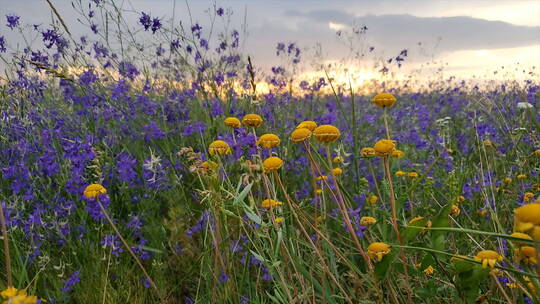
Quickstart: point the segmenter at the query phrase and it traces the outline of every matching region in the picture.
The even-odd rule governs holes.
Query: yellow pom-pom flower
[[[392,152],[392,157],[396,158],[400,158],[404,157],[404,152],[400,150],[397,150],[397,149]]]
[[[313,121],[302,121],[296,128],[296,129],[300,129],[304,128],[309,130],[313,132],[317,127],[317,123]]]
[[[454,204],[454,205],[451,206],[451,213],[453,216],[457,216],[460,215],[461,211],[459,207],[459,206]]]
[[[540,156],[540,149],[538,149],[534,151],[534,153],[536,156]]]
[[[517,238],[525,240],[532,240],[531,236],[528,235],[520,232],[515,232],[511,234],[511,236]],[[521,246],[527,244],[517,240],[511,240],[512,243],[518,246]]]
[[[419,176],[420,175],[416,172],[411,172],[407,173],[407,176],[410,178],[418,178]]]
[[[338,128],[332,125],[321,125],[314,129],[313,134],[318,141],[324,143],[329,143],[333,142],[339,138],[341,134]]]
[[[536,204],[527,204],[520,207],[514,209],[514,231],[523,233],[527,234],[532,237],[532,239],[536,241],[540,241],[540,204]]]
[[[332,162],[335,163],[339,164],[344,162],[344,158],[340,156],[337,156],[333,158]]]
[[[278,201],[271,199],[265,199],[267,200],[263,200],[261,204],[263,208],[268,209],[272,209],[277,207],[283,205],[283,202]]]
[[[377,222],[376,218],[368,216],[362,216],[360,220],[360,225],[363,226],[368,226],[375,225]]]
[[[313,132],[306,128],[298,128],[300,129],[296,129],[292,132],[290,137],[293,142],[297,143],[302,142],[310,138]]]
[[[260,137],[257,142],[257,145],[261,146],[268,149],[279,146],[280,142],[280,140],[278,136],[274,134],[270,133],[269,134],[265,134]]]
[[[105,187],[104,187],[100,184],[89,184],[85,189],[83,193],[84,196],[89,199],[95,199],[102,195],[107,193],[107,191]]]
[[[516,248],[514,252],[515,254],[515,259],[518,263],[522,263],[528,265],[533,265],[538,263],[538,257],[536,248],[535,248],[531,246],[521,246],[520,248]]]
[[[385,243],[381,242],[374,242],[369,245],[367,249],[368,249],[367,253],[368,255],[371,259],[375,259],[380,262],[385,255],[389,253],[390,253],[391,250],[389,245]]]
[[[266,173],[270,173],[275,172],[280,169],[283,165],[283,161],[278,157],[269,157],[263,161],[263,166],[265,174]]]
[[[257,114],[246,114],[243,118],[242,120],[243,124],[252,127],[259,127],[263,122],[263,120],[261,116]]]
[[[370,195],[367,200],[370,205],[374,205],[378,200],[378,197],[374,195]]]
[[[229,145],[229,144],[222,140],[216,140],[210,144],[208,150],[210,155],[224,155],[231,154],[232,151],[230,146]]]
[[[395,176],[401,177],[407,174],[406,172],[399,170],[395,172]]]
[[[343,174],[343,170],[340,168],[334,168],[332,171],[333,175],[336,176],[341,176]]]
[[[523,197],[523,201],[526,202],[532,201],[531,200],[533,197],[534,199],[534,193],[530,192],[525,192],[527,193],[524,193]]]
[[[386,139],[382,139],[384,140],[380,140],[375,143],[374,148],[376,155],[381,156],[387,156],[391,154],[395,149],[395,141]]]
[[[234,128],[239,128],[241,127],[241,123],[239,119],[235,117],[228,117],[224,120],[224,124],[229,127]]]
[[[522,180],[527,178],[527,175],[525,174],[520,174],[516,176],[518,177],[517,178]]]
[[[361,149],[361,156],[364,157],[368,157],[375,156],[376,154],[375,149],[371,147],[366,147]]]
[[[380,93],[375,96],[372,100],[372,101],[376,106],[381,107],[392,107],[395,103],[397,100],[392,94],[388,93]]]
[[[498,252],[491,250],[483,250],[479,252],[478,252],[474,259],[482,264],[482,268],[485,268],[489,266],[490,268],[494,268],[497,262],[502,262],[503,258]]]
[[[430,264],[428,267],[423,270],[424,273],[429,276],[433,275],[433,274],[435,270]]]

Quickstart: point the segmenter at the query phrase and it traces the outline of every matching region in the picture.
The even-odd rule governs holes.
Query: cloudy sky
[[[493,71],[503,66],[508,70],[540,66],[540,0],[456,0],[448,1],[426,0],[348,0],[223,0],[214,2],[203,0],[116,0],[117,4],[138,13],[142,11],[165,18],[170,18],[174,14],[176,20],[183,20],[184,24],[189,24],[189,11],[193,20],[205,25],[209,23],[206,10],[216,5],[232,11],[232,23],[237,27],[247,24],[247,35],[244,47],[258,65],[267,67],[281,63],[275,56],[275,47],[278,41],[296,42],[305,52],[306,59],[315,60],[314,52],[320,44],[320,56],[316,59],[328,64],[351,56],[351,47],[346,38],[354,26],[364,25],[368,28],[365,34],[355,36],[352,49],[365,51],[367,47],[374,47],[375,51],[368,56],[359,58],[352,64],[364,67],[368,74],[373,58],[385,59],[397,56],[402,49],[407,49],[409,55],[401,70],[405,73],[433,61],[437,62],[435,66],[444,65],[447,73],[465,77],[487,75],[493,75]],[[51,16],[45,0],[0,0],[0,16],[13,13],[21,16],[22,23],[48,23]],[[51,0],[75,32],[83,33],[85,28],[78,24],[70,0]],[[2,26],[0,31],[13,41],[17,39]]]

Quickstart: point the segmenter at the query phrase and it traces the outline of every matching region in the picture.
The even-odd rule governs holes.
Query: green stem
[[[6,268],[7,284],[8,288],[13,286],[13,282],[11,265],[11,261],[9,247],[9,243],[7,227],[3,210],[3,208],[0,203],[0,218],[2,233],[4,248],[4,253]]]

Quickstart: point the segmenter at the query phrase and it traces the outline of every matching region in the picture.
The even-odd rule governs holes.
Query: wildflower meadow
[[[316,55],[297,43],[275,41],[276,66],[266,69],[243,48],[246,31],[230,22],[231,10],[210,3],[206,21],[176,20],[146,11],[125,9],[115,0],[74,0],[70,8],[87,32],[77,35],[52,1],[46,1],[51,23],[34,24],[27,15],[0,11],[0,58],[4,72],[0,77],[0,216],[2,239],[0,259],[0,304],[73,303],[447,303],[540,303],[540,269],[538,252],[540,237],[540,79],[534,67],[524,67],[520,77],[508,76],[499,81],[462,80],[452,77],[429,77],[420,72],[406,79],[396,79],[392,74],[406,65],[411,51],[405,49],[389,58],[377,58],[373,49],[364,46],[361,54],[372,57],[378,77],[358,85],[334,76],[337,68],[319,63]],[[322,74],[304,79],[301,66],[310,63]],[[353,29],[351,35],[369,35],[369,25]]]

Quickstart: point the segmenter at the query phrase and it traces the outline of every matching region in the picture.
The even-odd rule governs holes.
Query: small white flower
[[[517,108],[520,109],[528,109],[533,108],[533,105],[527,102],[521,102],[517,103]]]

